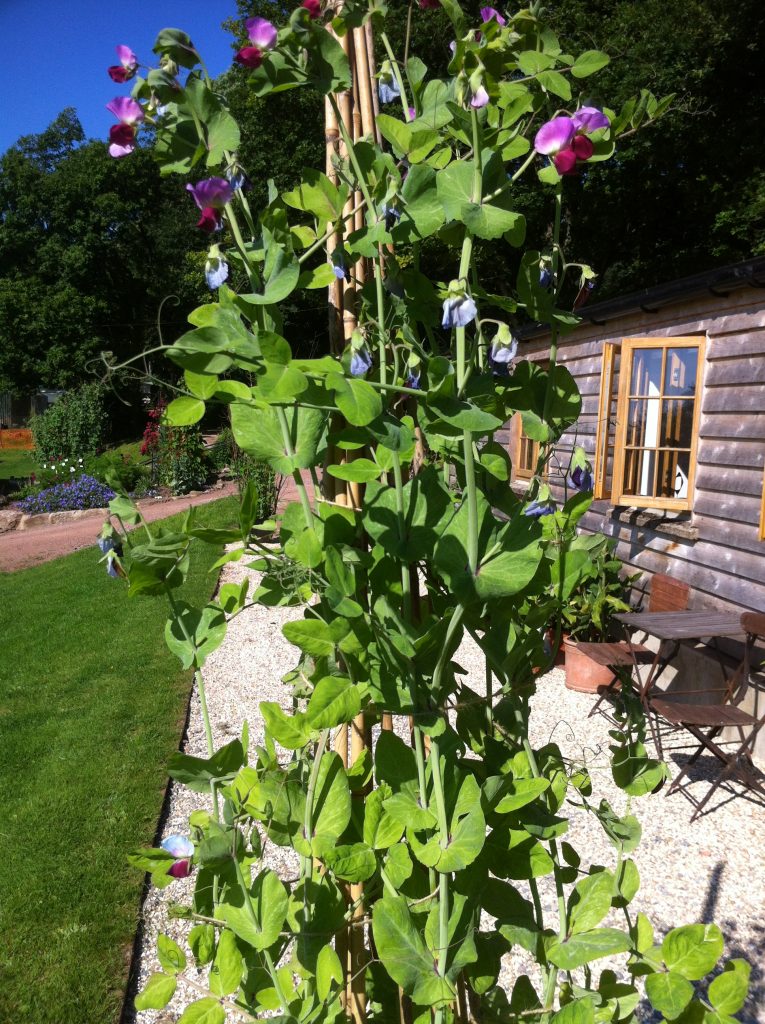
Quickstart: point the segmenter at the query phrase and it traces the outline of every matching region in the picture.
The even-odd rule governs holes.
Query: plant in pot
[[[583,692],[597,692],[599,687],[608,685],[613,677],[612,670],[596,662],[576,646],[581,642],[606,642],[615,639],[614,614],[629,611],[628,597],[631,586],[641,574],[626,576],[622,575],[623,564],[614,554],[616,540],[599,534],[577,537],[577,546],[589,556],[589,568],[580,578],[561,608],[562,628],[564,638],[562,646],[565,653],[566,687]]]

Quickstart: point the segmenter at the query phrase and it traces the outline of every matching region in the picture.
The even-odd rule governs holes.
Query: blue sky
[[[150,51],[159,29],[170,27],[184,29],[200,51],[213,77],[232,62],[231,37],[220,28],[223,21],[236,13],[234,0],[127,0],[67,0],[55,3],[48,0],[0,0],[0,154],[20,136],[42,132],[65,106],[75,106],[87,137],[106,138],[114,118],[104,107],[114,96],[129,93],[130,86],[113,84],[105,69],[116,62],[115,45],[128,44],[143,63],[153,64],[157,57]]]

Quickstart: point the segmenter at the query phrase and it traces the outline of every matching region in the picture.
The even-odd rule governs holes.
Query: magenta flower
[[[234,194],[234,190],[230,182],[223,178],[217,177],[202,180],[195,185],[187,184],[186,189],[192,196],[199,209],[203,211],[207,208],[221,209],[230,201]]]
[[[535,137],[534,148],[540,154],[551,156],[559,174],[568,175],[576,173],[577,164],[589,160],[594,153],[594,145],[587,136],[593,131],[610,126],[610,122],[606,115],[596,108],[584,106],[571,117],[561,116],[554,118],[542,126]]]
[[[128,124],[119,124],[111,126],[109,134],[109,140],[110,144],[108,148],[109,155],[117,159],[129,155],[135,148],[135,130],[133,126]]]
[[[218,230],[222,227],[222,219],[218,210],[213,207],[206,207],[202,209],[201,214],[196,226],[207,233],[212,233]]]
[[[484,23],[488,22],[493,18],[497,21],[498,25],[504,27],[506,24],[506,19],[495,9],[489,6],[481,8],[480,12],[481,18]]]
[[[246,46],[239,50],[233,59],[241,65],[248,68],[253,69],[260,67],[263,58],[261,50],[256,46]]]
[[[133,125],[144,119],[144,113],[142,107],[136,101],[129,97],[117,97],[105,106],[123,124]]]
[[[108,73],[112,80],[118,83],[123,83],[131,79],[135,75],[138,64],[136,54],[128,47],[124,45],[119,45],[115,48],[121,64],[108,67]]]
[[[439,0],[419,0],[419,5],[421,9],[425,10],[429,10],[438,9],[441,5]]]
[[[321,14],[321,4],[320,0],[302,0],[301,8],[306,9],[311,19],[318,19]]]
[[[536,134],[534,142],[534,147],[537,152],[543,155],[549,155],[554,154],[569,146],[576,133],[576,126],[572,118],[567,116],[559,116],[545,123]]]
[[[261,17],[254,17],[246,20],[245,25],[251,42],[261,50],[270,50],[275,46],[277,38],[277,30],[271,22]]]

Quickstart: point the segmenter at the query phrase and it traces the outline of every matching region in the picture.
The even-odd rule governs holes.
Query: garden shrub
[[[198,427],[174,427],[161,423],[158,429],[157,459],[158,463],[160,484],[170,488],[174,495],[181,495],[202,488],[206,483],[209,473],[208,462],[201,432]]]
[[[65,394],[42,414],[31,417],[31,425],[37,461],[43,463],[56,459],[67,458],[74,459],[94,454],[104,446],[108,433],[108,418],[104,402],[104,387],[98,383],[89,383]]]

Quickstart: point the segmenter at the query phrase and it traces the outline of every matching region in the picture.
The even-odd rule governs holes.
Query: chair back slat
[[[743,629],[751,636],[765,638],[765,613],[749,612],[744,612],[741,617],[741,624]]]
[[[689,585],[662,574],[654,574],[651,580],[648,608],[649,612],[661,612],[684,611],[688,608],[690,590]]]

